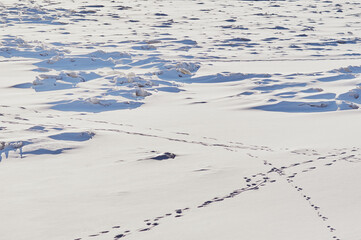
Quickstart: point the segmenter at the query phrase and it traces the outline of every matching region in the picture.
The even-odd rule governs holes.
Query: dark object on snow
[[[152,158],[151,159],[162,161],[161,160],[171,159],[169,158],[173,159],[177,156],[176,155],[172,153],[168,152],[165,152],[165,153]]]
[[[116,239],[117,239],[125,237],[125,235],[124,234],[121,234],[117,235],[113,238]]]

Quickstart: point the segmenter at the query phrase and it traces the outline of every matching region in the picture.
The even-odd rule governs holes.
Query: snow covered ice
[[[87,240],[135,239],[150,240],[238,239],[317,240],[361,240],[361,204],[361,151],[360,147],[361,67],[360,3],[355,0],[301,0],[269,1],[235,0],[220,1],[204,0],[137,0],[133,1],[109,0],[0,0],[0,240]]]

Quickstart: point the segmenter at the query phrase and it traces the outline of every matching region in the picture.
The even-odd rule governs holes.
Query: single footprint
[[[114,239],[117,239],[125,237],[125,235],[123,234],[119,234],[115,236]]]

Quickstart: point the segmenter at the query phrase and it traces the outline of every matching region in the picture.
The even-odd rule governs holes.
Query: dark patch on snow
[[[177,156],[174,153],[166,152],[165,153],[152,158],[150,158],[154,160],[158,160],[160,161],[169,159],[173,159]]]

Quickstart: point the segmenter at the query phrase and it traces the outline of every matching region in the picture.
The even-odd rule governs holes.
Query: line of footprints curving
[[[213,204],[219,203],[228,199],[236,197],[245,192],[258,190],[267,185],[277,182],[280,178],[286,180],[288,184],[297,191],[298,191],[303,199],[308,202],[309,206],[313,209],[321,220],[326,223],[325,227],[333,234],[332,238],[335,240],[341,240],[336,234],[336,228],[328,223],[330,219],[321,211],[321,207],[317,205],[301,186],[297,185],[294,179],[298,175],[308,172],[313,171],[319,167],[308,165],[317,165],[325,167],[331,166],[337,162],[344,161],[356,163],[361,162],[361,153],[359,153],[359,148],[355,148],[351,149],[339,149],[334,152],[324,156],[320,156],[314,159],[309,160],[288,165],[289,166],[276,167],[271,163],[265,160],[264,159],[264,164],[272,168],[268,171],[255,174],[248,177],[244,177],[245,185],[244,187],[234,190],[225,195],[212,198],[192,208],[190,207],[176,209],[172,212],[150,219],[145,219],[142,227],[132,231],[128,229],[121,232],[119,232],[121,226],[114,226],[109,230],[101,231],[95,234],[87,235],[91,238],[99,236],[103,234],[109,234],[113,231],[119,231],[114,237],[115,240],[125,238],[129,235],[138,232],[147,232],[160,225],[162,221],[170,217],[179,218],[184,216],[185,214],[193,209],[199,208],[197,209],[205,208]],[[303,167],[300,172],[299,170],[287,175],[286,170],[291,170],[297,167]],[[84,238],[77,238],[73,240],[81,240]]]

